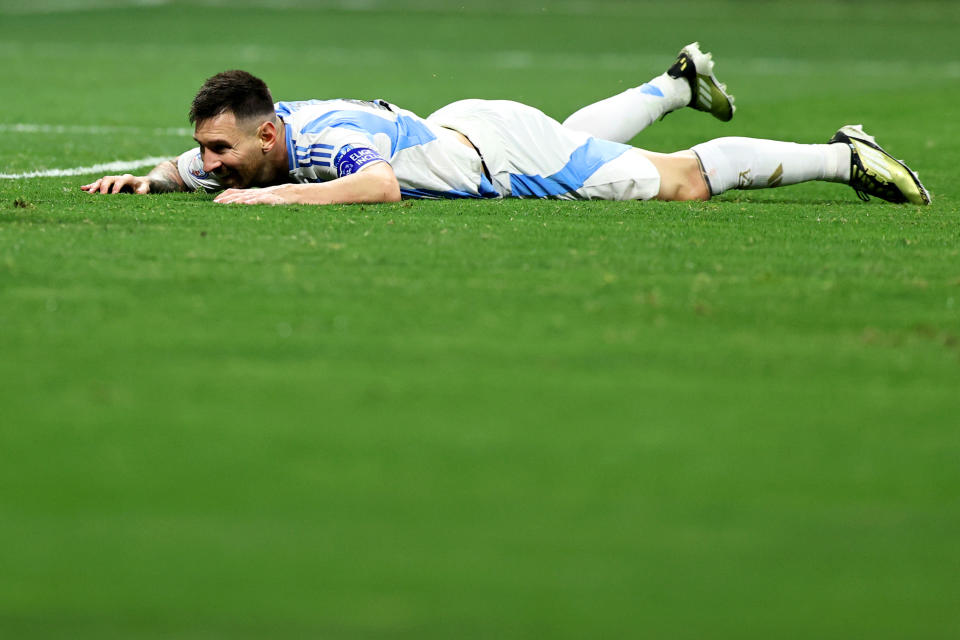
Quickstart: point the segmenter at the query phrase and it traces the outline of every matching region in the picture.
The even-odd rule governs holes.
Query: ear
[[[278,128],[274,122],[270,121],[266,121],[257,129],[257,136],[260,142],[262,153],[269,153],[277,143],[279,139],[279,133]]]

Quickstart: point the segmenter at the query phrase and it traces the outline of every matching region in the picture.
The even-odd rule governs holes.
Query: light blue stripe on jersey
[[[308,146],[295,145],[297,164],[300,166],[309,166],[313,165],[326,166],[331,166],[333,145],[319,143]]]
[[[333,157],[331,153],[327,151],[312,150],[305,150],[298,146],[296,152],[298,158],[314,157],[327,158]]]
[[[329,127],[343,127],[353,129],[368,136],[372,140],[372,136],[378,133],[387,134],[391,143],[391,157],[398,151],[411,147],[428,143],[437,138],[421,120],[398,113],[396,121],[369,112],[356,110],[334,110],[312,121],[302,128],[301,133],[318,133]]]
[[[468,192],[452,190],[448,191],[439,191],[423,189],[415,189],[401,188],[401,194],[404,198],[413,199],[477,199],[482,196]]]
[[[284,120],[282,115],[280,115],[278,110],[278,114],[284,125],[284,132],[286,140],[289,170],[293,171],[297,168],[296,153],[296,148],[292,138],[291,125]]]
[[[568,162],[561,170],[548,177],[537,175],[510,174],[511,193],[516,197],[531,197],[544,198],[571,193],[580,189],[593,174],[606,163],[618,157],[631,148],[627,145],[595,138],[591,138],[572,153]]]
[[[503,196],[494,187],[490,180],[485,175],[481,174],[481,180],[478,191],[479,191],[481,197],[486,198],[498,198]]]
[[[333,145],[319,143],[307,146],[298,144],[296,146],[296,152],[298,156],[319,155],[326,155],[326,157],[330,157],[330,152],[334,149]]]

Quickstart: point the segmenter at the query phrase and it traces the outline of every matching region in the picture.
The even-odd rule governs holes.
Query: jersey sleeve
[[[199,146],[180,155],[176,161],[177,167],[181,178],[188,189],[194,191],[202,189],[209,192],[219,191],[224,188],[213,175],[204,171]]]
[[[376,150],[368,146],[361,146],[349,144],[342,146],[334,158],[333,167],[338,177],[342,177],[358,172],[371,165],[380,162],[388,162]]]
[[[357,173],[379,162],[389,163],[390,151],[390,141],[388,136],[373,134],[358,127],[342,125],[329,127],[309,136],[310,142],[296,145],[297,161],[302,167],[308,163],[314,166],[314,171],[325,179],[334,179]]]

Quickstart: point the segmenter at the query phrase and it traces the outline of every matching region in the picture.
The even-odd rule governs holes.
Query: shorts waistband
[[[443,128],[456,132],[464,138],[476,152],[480,160],[482,170],[488,181],[492,179],[482,152],[467,135],[455,128],[447,125],[439,125]]]

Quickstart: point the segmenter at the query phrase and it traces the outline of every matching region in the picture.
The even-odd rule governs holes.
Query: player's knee
[[[661,174],[661,187],[657,199],[672,201],[704,201],[710,199],[710,191],[697,165],[696,170],[690,170],[670,172],[666,175]]]
[[[705,201],[710,199],[711,195],[710,191],[698,167],[698,169],[695,175],[688,176],[678,188],[676,200],[681,201]]]
[[[661,200],[680,201],[708,200],[711,195],[696,155],[691,152],[679,152],[674,154],[665,155],[653,154],[649,156],[660,174],[661,184],[657,198]]]

